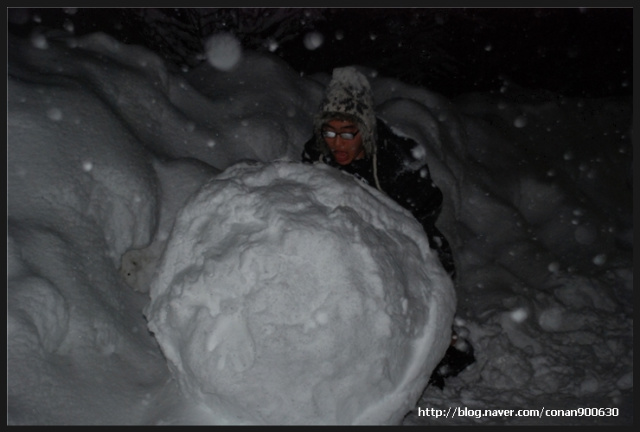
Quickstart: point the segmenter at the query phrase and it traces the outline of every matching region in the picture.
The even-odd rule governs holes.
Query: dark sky
[[[421,85],[450,97],[473,91],[499,90],[506,80],[527,88],[548,90],[571,96],[597,97],[631,95],[633,58],[632,50],[633,8],[326,8],[322,8],[323,20],[315,21],[312,28],[324,36],[324,41],[318,49],[310,50],[303,43],[304,34],[280,46],[276,52],[297,70],[305,73],[330,72],[333,67],[348,64],[359,64],[377,69],[383,75],[400,79],[411,84]],[[102,10],[83,9],[92,13],[75,13],[73,17],[76,34],[101,30],[118,37],[114,28],[115,22],[106,11],[112,12],[118,8]],[[39,24],[61,28],[63,19],[69,18],[58,9],[41,10]],[[9,25],[10,31],[18,27]]]
[[[288,54],[288,60],[294,67],[312,72],[325,69],[327,63],[357,63],[377,68],[384,75],[400,75],[405,81],[418,83],[451,96],[475,90],[499,89],[505,78],[529,88],[541,88],[577,96],[631,95],[632,91],[632,45],[633,9],[582,9],[574,8],[536,9],[530,8],[458,9],[382,9],[336,10],[330,23],[324,27],[322,33],[329,36],[323,45],[312,54],[299,49],[297,54]],[[332,37],[336,29],[343,30],[341,41]],[[388,43],[387,38],[401,43]]]

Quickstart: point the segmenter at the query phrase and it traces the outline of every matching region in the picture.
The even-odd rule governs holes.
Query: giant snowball
[[[404,210],[387,197],[334,168],[289,162],[276,162],[266,165],[241,163],[232,167],[203,186],[179,212],[150,289],[151,302],[145,310],[150,326],[168,361],[171,370],[186,397],[211,411],[211,423],[257,424],[397,424],[414,407],[448,345],[455,306],[454,287],[431,249],[420,225]]]

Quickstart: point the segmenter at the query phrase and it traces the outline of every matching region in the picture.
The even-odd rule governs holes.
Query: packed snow
[[[267,424],[300,424],[399,423],[406,412],[412,408],[450,342],[450,332],[455,306],[453,285],[430,247],[420,224],[393,201],[329,166],[313,167],[296,162],[274,162],[268,165],[236,164],[203,186],[179,212],[150,288],[151,302],[145,316],[184,392],[216,412],[211,422]]]
[[[453,246],[458,271],[454,285],[446,278],[417,222],[386,196],[329,167],[299,164],[303,144],[311,135],[312,119],[331,72],[302,77],[276,56],[232,49],[232,40],[211,41],[208,63],[189,71],[176,70],[147,49],[122,44],[101,33],[78,37],[65,32],[43,32],[24,39],[8,36],[7,423],[16,425],[289,424],[399,423],[413,425],[633,424],[632,98],[584,99],[525,89],[508,82],[497,92],[468,94],[453,100],[360,67],[371,81],[379,115],[397,133],[415,139],[446,199],[438,225]],[[425,383],[448,343],[452,322],[457,333],[475,347],[476,362],[438,389]]]

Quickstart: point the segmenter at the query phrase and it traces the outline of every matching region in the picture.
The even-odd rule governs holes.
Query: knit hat
[[[376,119],[371,88],[367,78],[353,67],[343,67],[333,69],[332,78],[325,92],[319,111],[314,120],[314,130],[318,145],[325,153],[329,153],[329,149],[322,135],[322,125],[335,118],[352,120],[358,125],[366,155],[371,157],[376,151],[376,142],[377,138],[376,125]]]

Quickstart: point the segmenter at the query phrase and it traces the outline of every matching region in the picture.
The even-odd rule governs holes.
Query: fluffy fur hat
[[[352,120],[357,123],[361,134],[364,148],[367,156],[375,154],[377,137],[376,126],[376,119],[371,88],[367,78],[353,67],[334,68],[332,78],[325,92],[319,111],[314,120],[314,130],[318,145],[326,153],[330,152],[321,134],[323,124],[335,118]]]

